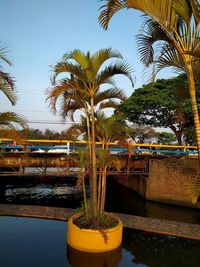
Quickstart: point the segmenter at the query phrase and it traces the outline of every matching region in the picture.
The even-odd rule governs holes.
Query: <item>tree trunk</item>
[[[199,115],[197,102],[196,97],[196,90],[195,85],[193,72],[191,64],[188,64],[187,69],[188,80],[189,86],[189,91],[191,99],[192,104],[192,108],[194,120],[195,129],[196,137],[197,147],[198,153],[199,167],[200,165],[200,128]]]
[[[100,213],[101,198],[101,191],[102,187],[101,189],[102,177],[102,167],[99,168],[98,183],[98,204],[97,202],[98,207],[97,210],[98,208],[98,213]]]
[[[88,207],[87,198],[85,186],[85,175],[83,174],[82,178],[82,182],[83,194],[84,199],[85,211],[86,219],[88,222],[89,218]]]
[[[89,112],[87,108],[87,107],[85,108],[86,120],[87,127],[88,141],[89,154],[90,160],[90,166],[89,181],[90,192],[92,192],[93,185],[93,181],[91,171],[92,165],[91,161],[92,163],[91,143],[91,134],[90,123]],[[93,203],[93,196],[91,193],[90,198],[91,203]]]
[[[101,198],[100,213],[101,215],[104,211],[105,207],[105,203],[106,189],[106,180],[107,170],[107,166],[104,166],[103,168],[102,181]]]
[[[92,157],[91,156],[92,162],[91,160],[92,166],[92,193],[91,191],[92,197],[92,201],[93,201],[92,205],[94,216],[98,215],[97,214],[97,177],[96,160],[96,150],[95,133],[95,126],[94,109],[94,100],[92,96],[91,98],[91,141],[92,147],[91,151]]]
[[[182,138],[183,132],[179,131],[176,131],[175,133],[178,143],[179,146],[182,146]]]

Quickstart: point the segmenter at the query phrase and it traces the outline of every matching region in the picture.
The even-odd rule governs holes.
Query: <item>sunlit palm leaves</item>
[[[17,113],[11,112],[2,112],[4,113],[0,113],[0,127],[4,126],[8,128],[15,128],[14,125],[15,123],[23,127],[23,128],[26,127],[26,122],[24,118],[22,118],[24,117],[16,114]]]
[[[0,92],[1,90],[3,94],[5,94],[8,99],[11,103],[13,106],[16,102],[17,98],[15,93],[14,92],[14,80],[9,73],[4,72],[3,69],[2,63],[7,63],[5,64],[11,65],[11,63],[9,59],[8,59],[6,55],[6,51],[5,48],[0,48]]]
[[[24,128],[28,126],[27,125],[25,119],[21,116],[13,112],[2,112],[4,113],[0,113],[0,137],[3,138],[14,138],[19,140],[20,136],[15,129],[16,126],[20,126]],[[17,100],[17,96],[14,92],[15,84],[15,82],[13,78],[10,74],[3,71],[3,67],[1,63],[0,65],[0,90],[7,98],[10,101],[12,105],[15,105]],[[1,48],[0,51],[0,61],[9,65],[11,65],[10,61],[7,57],[5,48]]]
[[[105,4],[100,8],[101,13],[99,19],[101,26],[107,29],[110,21],[114,14],[115,14],[122,9],[127,8],[127,9],[131,8],[136,9],[143,12],[143,13],[147,14],[157,21],[163,21],[167,27],[171,27],[175,24],[177,19],[177,15],[181,17],[188,23],[190,22],[192,11],[194,14],[195,21],[199,21],[199,1],[197,0],[157,0],[117,0],[104,0]]]
[[[192,101],[192,105],[198,150],[199,162],[200,164],[200,128],[198,107],[196,99],[196,93],[194,80],[199,75],[199,71],[194,71],[193,68],[199,69],[200,48],[200,4],[199,0],[147,0],[140,1],[138,0],[129,0],[125,1],[117,0],[106,0],[101,9],[101,13],[99,17],[100,24],[106,29],[112,16],[121,9],[126,8],[131,8],[139,10],[151,18],[152,19],[147,18],[143,26],[143,32],[138,36],[139,52],[140,53],[142,62],[147,66],[153,63],[153,78],[159,71],[165,67],[172,67],[176,70],[181,70],[186,72],[188,77],[190,97]],[[157,46],[154,45],[159,42]],[[156,50],[157,56],[155,53]]]
[[[125,97],[123,91],[117,88],[114,83],[113,76],[120,74],[126,76],[131,82],[133,84],[132,78],[130,72],[130,67],[126,62],[122,62],[122,55],[117,51],[110,48],[106,49],[102,49],[91,55],[90,52],[84,53],[81,51],[76,49],[63,55],[63,59],[53,67],[52,86],[47,93],[47,99],[51,108],[55,113],[56,109],[56,105],[59,99],[61,100],[60,104],[60,114],[64,119],[67,117],[73,118],[74,113],[78,110],[84,111],[85,115],[87,134],[91,167],[90,178],[91,198],[92,206],[94,214],[97,214],[97,181],[96,158],[96,146],[95,142],[96,136],[95,128],[96,120],[96,112],[99,108],[116,107],[116,100],[123,100]],[[104,67],[103,64],[109,59],[115,59],[119,61]],[[102,90],[101,86],[106,84],[112,87]],[[67,76],[59,80],[60,74]]]

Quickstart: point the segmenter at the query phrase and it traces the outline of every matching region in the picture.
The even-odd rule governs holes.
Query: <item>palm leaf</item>
[[[2,91],[6,96],[13,106],[14,105],[15,105],[17,100],[17,96],[14,92],[13,94],[13,90],[12,88],[9,84],[5,84],[4,78],[3,80],[0,76],[0,91]]]
[[[105,49],[101,49],[99,50],[95,53],[94,54],[91,59],[94,73],[94,77],[95,77],[103,63],[109,59],[114,58],[118,58],[122,59],[122,55],[116,50],[111,49],[113,48],[109,48]]]
[[[100,12],[99,21],[100,25],[106,30],[110,21],[114,14],[115,14],[122,9],[127,8],[132,8],[141,11],[151,17],[156,21],[163,25],[167,22],[166,26],[169,28],[173,27],[176,22],[178,14],[182,18],[189,24],[191,19],[191,15],[192,11],[191,6],[191,1],[183,0],[146,0],[140,1],[142,0],[105,0],[106,3],[100,8],[101,14]]]
[[[6,63],[7,64],[11,66],[12,64],[10,60],[8,58],[6,54],[7,54],[7,48],[6,47],[2,47],[1,49],[0,47],[0,59]]]
[[[128,63],[124,62],[120,63],[117,63],[113,65],[110,65],[106,67],[98,74],[97,75],[96,79],[96,83],[95,83],[97,87],[101,85],[102,84],[107,83],[107,81],[109,78],[120,74],[126,76],[131,82],[133,87],[134,85],[134,83],[131,74],[132,70],[130,65]]]
[[[119,1],[113,0],[105,0],[106,4],[103,5],[100,9],[101,13],[99,17],[99,22],[101,26],[105,29],[107,29],[110,21],[114,14],[115,14],[120,10],[128,7],[127,1],[123,0]]]
[[[14,125],[17,124],[24,128],[28,127],[27,126],[27,125],[26,121],[24,117],[16,114],[17,113],[11,112],[2,112],[4,113],[0,113],[0,126],[7,126],[9,128],[14,128]]]
[[[54,74],[51,79],[53,85],[55,84],[56,80],[56,78],[59,74],[64,73],[69,73],[75,76],[79,79],[84,83],[85,81],[85,74],[82,69],[79,65],[76,65],[72,63],[61,61],[62,62],[58,62],[53,68],[53,69]]]

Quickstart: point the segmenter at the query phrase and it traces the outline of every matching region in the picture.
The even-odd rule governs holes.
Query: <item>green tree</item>
[[[142,125],[148,125],[154,127],[160,127],[169,128],[173,131],[177,138],[179,145],[182,145],[182,139],[184,131],[185,124],[189,121],[191,121],[191,115],[192,111],[191,102],[188,95],[187,87],[188,87],[187,80],[184,75],[176,78],[170,79],[164,79],[158,80],[154,83],[152,83],[145,85],[141,88],[135,90],[133,94],[126,100],[121,104],[121,109],[127,116],[130,121]]]
[[[102,26],[106,29],[113,15],[122,9],[127,8],[133,8],[141,11],[153,19],[147,19],[143,28],[147,32],[139,40],[139,51],[141,55],[141,59],[147,66],[150,64],[155,63],[154,68],[156,73],[165,67],[169,67],[170,66],[183,71],[187,74],[189,87],[188,88],[192,103],[192,107],[196,132],[196,136],[198,149],[199,161],[200,163],[200,126],[198,108],[196,97],[195,81],[196,69],[199,69],[200,41],[199,43],[200,15],[199,0],[156,0],[158,1],[150,0],[137,1],[135,0],[105,0],[106,4],[102,6],[102,10],[99,19]],[[154,53],[155,48],[156,52],[160,52],[160,56],[156,59],[156,53]],[[158,41],[160,42],[160,46],[152,47]]]
[[[56,111],[56,104],[59,97],[61,99],[60,114],[64,118],[70,115],[73,119],[73,115],[76,110],[81,110],[85,113],[87,126],[88,141],[91,166],[90,180],[91,200],[91,204],[93,211],[93,215],[97,217],[97,184],[96,145],[95,140],[96,136],[95,127],[95,111],[107,107],[117,107],[116,99],[123,100],[125,97],[123,91],[117,88],[113,81],[113,77],[118,74],[124,75],[132,81],[128,64],[123,62],[121,54],[118,52],[109,48],[110,49],[102,49],[91,55],[90,52],[85,54],[79,50],[75,50],[64,55],[62,60],[55,65],[53,69],[54,75],[52,78],[53,86],[48,92],[48,97],[46,98],[50,101],[50,105],[54,112]],[[117,58],[120,62],[106,66],[102,66],[106,61],[113,58]],[[57,81],[57,76],[60,74],[69,74],[64,78]],[[110,88],[102,90],[103,85],[109,85]]]
[[[135,124],[132,126],[130,126],[130,135],[133,140],[137,143],[141,144],[147,142],[152,139],[155,138],[157,138],[157,134],[155,130],[150,126],[146,125],[139,125]]]
[[[173,133],[163,132],[157,132],[158,142],[161,144],[171,144],[176,141],[176,137]]]

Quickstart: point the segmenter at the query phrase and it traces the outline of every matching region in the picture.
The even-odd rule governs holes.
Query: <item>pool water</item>
[[[195,241],[166,236],[154,235],[128,229],[124,229],[122,248],[113,252],[109,255],[94,255],[82,254],[75,252],[66,245],[66,233],[67,223],[61,221],[30,218],[10,217],[6,217],[0,216],[0,266],[5,267],[65,267],[69,266],[78,267],[83,267],[87,266],[94,267],[127,267],[131,266],[144,267],[198,267],[200,264],[200,241]]]
[[[0,182],[0,204],[10,204],[33,205],[52,206],[70,208],[79,208],[83,199],[82,190],[76,186],[76,180],[72,177],[63,178],[43,177],[40,178],[36,177],[1,177]],[[108,177],[107,181],[106,204],[106,211],[129,214],[146,217],[171,220],[199,224],[200,222],[200,210],[184,207],[153,202],[154,201],[147,201],[132,190],[124,187],[114,181]]]

